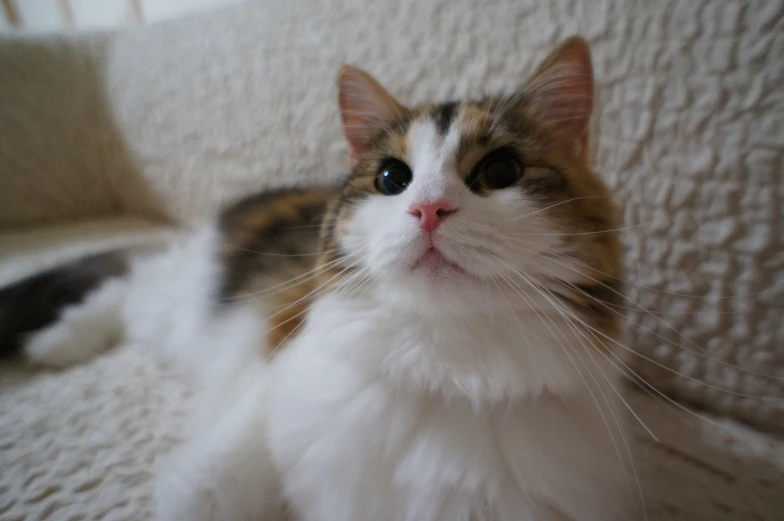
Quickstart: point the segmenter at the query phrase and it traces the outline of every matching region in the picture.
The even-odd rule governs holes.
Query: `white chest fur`
[[[604,367],[607,379],[597,372],[603,368],[585,352],[564,356],[564,346],[549,345],[537,318],[530,323],[483,320],[481,324],[467,324],[465,319],[424,322],[378,310],[341,309],[341,302],[320,302],[321,309],[330,311],[319,320],[319,308],[305,333],[274,363],[268,422],[270,450],[283,480],[285,496],[303,521],[433,521],[610,520],[623,517],[627,490],[620,446],[620,420],[609,384],[615,380]]]

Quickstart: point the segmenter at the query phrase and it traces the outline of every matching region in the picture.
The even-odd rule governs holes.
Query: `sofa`
[[[555,42],[576,32],[588,38],[593,50],[598,100],[593,152],[596,169],[607,180],[624,212],[628,335],[624,357],[631,432],[628,441],[642,495],[648,520],[772,520],[784,513],[784,254],[784,178],[784,5],[778,0],[380,0],[262,0],[168,22],[114,32],[37,36],[6,36],[0,39],[0,285],[84,253],[167,240],[172,233],[210,220],[225,203],[259,189],[339,179],[347,170],[336,105],[335,77],[340,64],[351,63],[372,72],[393,94],[410,103],[507,91],[518,85]],[[58,371],[0,360],[0,520],[150,520],[155,459],[181,440],[192,383],[129,345],[121,345],[91,362]]]

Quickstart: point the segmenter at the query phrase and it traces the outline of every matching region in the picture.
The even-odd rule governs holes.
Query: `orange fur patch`
[[[281,292],[269,300],[278,306],[270,309],[268,338],[267,355],[276,352],[287,344],[295,335],[294,335],[303,325],[313,297],[312,292],[318,287],[314,281],[307,281]]]
[[[258,301],[269,322],[265,355],[271,354],[284,346],[302,326],[319,279],[317,267],[321,221],[328,204],[338,193],[322,187],[303,190],[286,190],[262,194],[248,198],[227,209],[222,215],[220,222],[223,233],[222,255],[224,270],[220,301],[227,305],[234,301]]]

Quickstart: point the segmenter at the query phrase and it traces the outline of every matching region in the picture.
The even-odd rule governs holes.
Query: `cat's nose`
[[[420,220],[420,226],[426,231],[431,232],[439,226],[443,219],[457,211],[457,209],[449,200],[442,199],[432,202],[427,202],[413,203],[409,208],[409,213]]]

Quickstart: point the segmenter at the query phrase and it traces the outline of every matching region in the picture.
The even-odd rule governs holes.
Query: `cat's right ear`
[[[350,156],[350,165],[354,165],[358,157],[372,145],[372,141],[381,131],[406,114],[407,109],[400,104],[376,81],[368,74],[361,70],[350,66],[343,66],[340,71],[339,78],[339,104],[344,133],[349,146]]]

